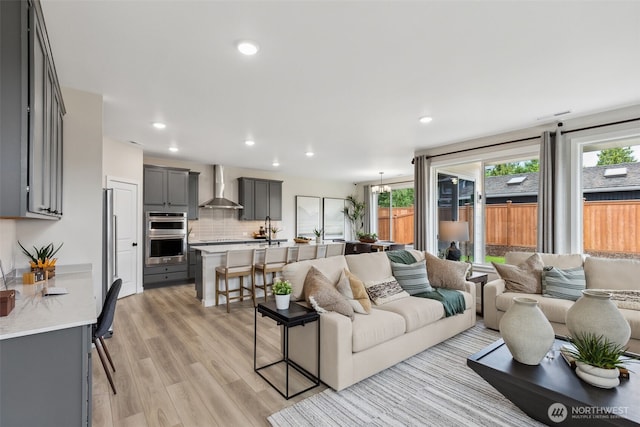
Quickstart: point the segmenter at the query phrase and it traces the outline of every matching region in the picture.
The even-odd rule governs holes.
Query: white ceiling
[[[104,95],[104,135],[119,141],[137,141],[150,156],[171,156],[203,163],[279,171],[289,175],[343,179],[356,182],[378,179],[381,170],[386,178],[412,173],[411,159],[415,150],[542,124],[553,113],[572,110],[565,118],[640,103],[640,2],[588,1],[410,1],[257,1],[209,1],[41,0],[61,85]],[[253,57],[240,56],[234,45],[242,39],[256,40],[261,50]],[[426,126],[417,122],[420,116],[432,115],[434,121]],[[153,121],[167,122],[163,132],[150,127]],[[255,147],[245,147],[244,139],[255,139]],[[167,152],[172,144],[179,148],[177,155]],[[312,159],[304,155],[308,149],[317,153]],[[276,169],[271,165],[275,159],[282,165]]]

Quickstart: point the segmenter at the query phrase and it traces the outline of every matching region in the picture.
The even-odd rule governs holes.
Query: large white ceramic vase
[[[630,337],[631,333],[630,325],[624,318],[618,308],[610,299],[611,294],[606,292],[594,290],[582,290],[583,296],[577,300],[567,312],[566,317],[566,325],[571,336],[575,337],[586,334],[592,334],[603,337],[607,340],[621,346],[626,346]]]
[[[515,360],[526,365],[538,365],[552,347],[555,339],[553,328],[538,306],[538,302],[534,299],[523,297],[513,297],[513,303],[501,319],[499,329],[504,341]]]

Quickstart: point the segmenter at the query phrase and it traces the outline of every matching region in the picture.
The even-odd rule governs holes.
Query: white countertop
[[[0,317],[0,340],[8,339],[96,323],[97,319],[95,297],[94,295],[91,270],[58,274],[53,278],[40,284],[30,285],[17,284],[9,287],[20,292],[16,296],[15,307],[8,316]],[[66,288],[69,293],[62,295],[43,296],[42,291],[45,286]]]

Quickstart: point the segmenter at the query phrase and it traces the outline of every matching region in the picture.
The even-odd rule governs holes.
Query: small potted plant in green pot
[[[618,386],[620,382],[619,377],[620,373],[618,368],[623,368],[625,363],[634,360],[624,356],[626,349],[622,346],[611,342],[603,337],[594,334],[586,333],[569,339],[575,349],[568,349],[568,353],[575,359],[577,376],[586,382],[597,387],[604,388],[612,388]]]
[[[321,227],[320,229],[314,228],[313,232],[316,238],[316,243],[318,243],[318,244],[322,242],[322,236],[323,230]]]
[[[292,290],[291,284],[286,280],[282,280],[278,278],[272,287],[276,302],[276,306],[278,310],[288,310],[290,302],[290,297]]]

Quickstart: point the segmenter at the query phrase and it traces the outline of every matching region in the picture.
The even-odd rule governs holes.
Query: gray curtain
[[[537,248],[540,252],[561,254],[570,252],[570,215],[568,207],[570,203],[570,146],[563,144],[563,136],[559,126],[555,133],[543,132],[540,153],[540,166],[538,204],[538,217]]]
[[[365,204],[365,208],[364,212],[365,214],[363,220],[363,231],[370,233],[371,231],[371,196],[370,185],[364,185],[363,188],[364,193],[363,198]]]
[[[429,213],[428,208],[428,197],[430,185],[429,179],[430,175],[430,168],[431,160],[425,156],[415,156],[414,161],[414,248],[418,250],[427,250],[427,240],[428,218]]]
[[[551,132],[547,131],[542,134],[540,147],[538,205],[537,252],[554,253],[554,199],[555,165],[556,155],[555,151],[556,143],[555,138],[552,139]]]

